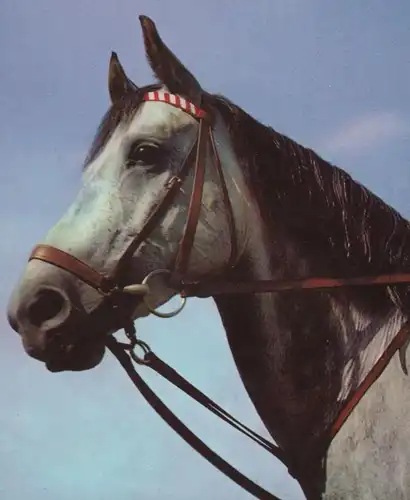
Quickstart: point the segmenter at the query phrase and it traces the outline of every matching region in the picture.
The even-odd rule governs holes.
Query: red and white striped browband
[[[197,118],[204,118],[207,113],[202,109],[192,103],[181,96],[161,91],[152,91],[145,94],[143,98],[144,101],[151,101],[164,102],[174,106],[188,113]]]

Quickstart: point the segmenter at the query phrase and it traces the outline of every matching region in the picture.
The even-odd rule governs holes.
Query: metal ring
[[[179,314],[183,310],[185,306],[187,301],[187,297],[180,296],[181,300],[181,303],[178,308],[173,311],[167,312],[160,312],[155,309],[149,304],[148,295],[144,295],[143,300],[148,310],[154,315],[161,318],[171,318]],[[147,285],[149,281],[152,277],[165,274],[167,275],[171,275],[171,271],[164,269],[159,269],[153,271],[146,276],[142,282],[142,285]]]
[[[147,343],[139,339],[131,346],[130,354],[131,358],[138,364],[145,365],[150,363],[150,359],[147,359],[147,355],[151,353],[151,349]],[[142,357],[137,355],[135,351],[136,346],[141,348],[143,352],[143,356]]]

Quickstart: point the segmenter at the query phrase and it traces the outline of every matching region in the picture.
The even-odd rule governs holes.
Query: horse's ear
[[[149,63],[156,76],[169,90],[172,93],[180,94],[188,98],[196,105],[200,105],[202,90],[196,78],[192,75],[172,52],[164,43],[161,39],[154,23],[151,19],[146,16],[138,16],[141,23],[146,54]]]
[[[109,65],[108,80],[108,84],[110,97],[113,104],[118,101],[126,94],[130,92],[134,92],[138,91],[138,87],[127,77],[123,68],[120,62],[116,53],[112,52]]]

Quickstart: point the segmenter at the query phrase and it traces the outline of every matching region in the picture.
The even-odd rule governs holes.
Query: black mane
[[[298,250],[310,263],[309,273],[337,277],[348,277],[410,271],[410,223],[396,211],[341,169],[328,163],[313,151],[300,145],[294,141],[257,121],[223,96],[210,96],[210,102],[222,116],[229,130],[236,154],[245,167],[250,186],[254,186],[254,193],[264,211],[263,215],[267,223],[275,225],[275,231],[281,234],[283,241],[291,240]],[[386,294],[373,286],[367,295]],[[294,269],[285,270],[289,278],[296,278]],[[407,286],[394,287],[404,292]]]

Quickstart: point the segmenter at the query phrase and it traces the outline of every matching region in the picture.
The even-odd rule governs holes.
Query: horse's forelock
[[[112,134],[122,122],[130,120],[134,115],[143,101],[143,97],[145,93],[161,88],[161,84],[154,84],[140,88],[133,92],[129,92],[124,95],[123,98],[113,103],[102,119],[96,133],[91,146],[87,154],[84,164],[84,170],[96,158],[106,145]]]

